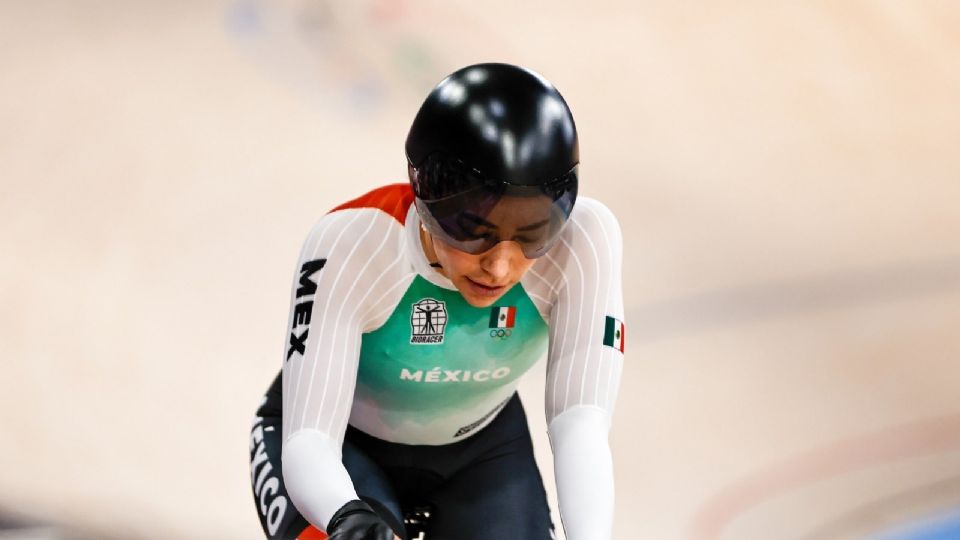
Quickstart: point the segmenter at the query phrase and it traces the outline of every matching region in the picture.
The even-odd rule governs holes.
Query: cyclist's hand
[[[371,507],[361,500],[354,500],[347,503],[336,512],[328,524],[327,530],[328,540],[394,540],[396,537],[389,525],[381,519]]]

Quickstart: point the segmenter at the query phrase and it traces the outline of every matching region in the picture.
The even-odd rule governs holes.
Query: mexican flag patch
[[[516,310],[516,306],[496,306],[491,309],[490,321],[489,328],[513,328],[515,324]]]
[[[606,316],[603,344],[611,347],[620,351],[621,353],[624,352],[625,333],[625,327],[623,322],[613,317]]]

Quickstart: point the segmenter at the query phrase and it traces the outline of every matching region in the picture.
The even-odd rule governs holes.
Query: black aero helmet
[[[541,256],[554,244],[572,210],[577,195],[579,154],[576,127],[568,106],[557,90],[540,75],[518,66],[491,63],[473,65],[458,70],[440,82],[428,96],[417,113],[406,140],[408,171],[421,221],[429,232],[456,248],[474,254],[482,253],[501,241],[511,240],[519,243],[528,259]]]

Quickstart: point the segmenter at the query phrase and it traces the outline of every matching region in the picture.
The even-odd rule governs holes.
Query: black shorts
[[[348,426],[343,447],[343,462],[360,497],[371,505],[402,539],[409,539],[402,518],[417,509],[429,508],[430,515],[425,528],[425,540],[487,540],[494,538],[505,540],[548,540],[554,537],[545,491],[535,460],[524,411],[518,396],[514,394],[492,422],[475,434],[461,441],[439,446],[398,444],[381,440]],[[269,539],[318,539],[326,537],[311,527],[289,501],[281,474],[282,412],[281,378],[278,374],[259,409],[250,438],[251,478],[256,506],[265,533]]]

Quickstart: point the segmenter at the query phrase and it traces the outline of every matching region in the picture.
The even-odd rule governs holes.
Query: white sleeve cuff
[[[614,502],[614,484],[612,458],[608,441],[610,418],[606,410],[593,406],[576,406],[565,411],[551,421],[548,430],[554,457],[555,473],[562,524],[568,540],[610,540],[612,533]]]
[[[323,531],[335,512],[348,502],[358,498],[350,477],[342,463],[341,448],[337,441],[321,431],[310,429],[305,429],[296,432],[284,442],[282,450],[282,469],[284,482],[291,501],[308,522]]]

